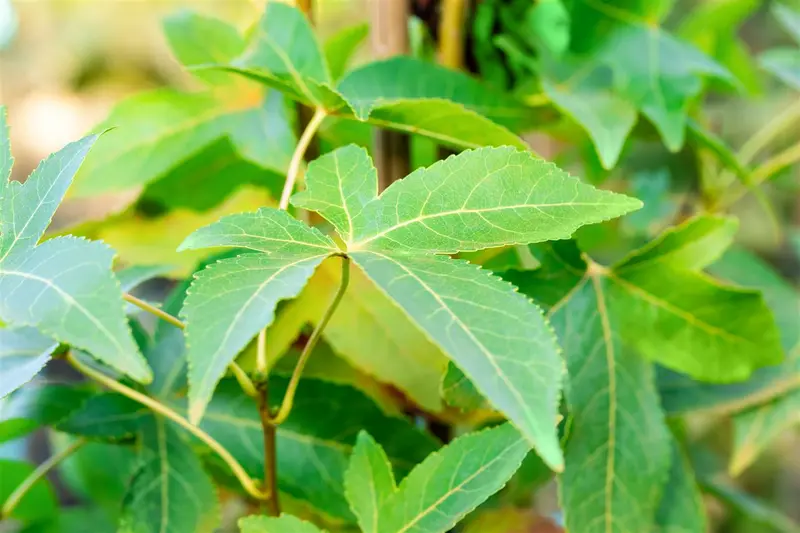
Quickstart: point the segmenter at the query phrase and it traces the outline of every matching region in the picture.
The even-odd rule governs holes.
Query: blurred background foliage
[[[250,210],[270,202],[278,192],[294,142],[295,110],[275,94],[263,97],[259,88],[237,78],[210,86],[180,65],[195,60],[171,49],[163,27],[190,8],[247,29],[263,10],[263,0],[0,0],[0,102],[8,106],[15,157],[14,178],[26,177],[40,159],[104,122],[113,126],[116,117],[131,120],[123,100],[148,90],[192,92],[176,121],[197,120],[200,111],[213,108],[223,119],[208,119],[208,135],[199,139],[173,138],[156,128],[167,150],[185,149],[187,157],[178,167],[160,168],[158,147],[144,144],[118,163],[114,181],[101,172],[93,174],[91,158],[55,223],[65,230],[105,240],[119,251],[122,265],[169,265],[169,277],[186,276],[204,256],[174,252],[178,243],[193,230],[227,213]],[[609,76],[621,69],[632,77],[658,75],[690,79],[679,55],[667,53],[659,71],[637,72],[623,52],[610,50],[610,70],[582,65],[581,55],[606,28],[603,20],[571,27],[569,14],[579,11],[571,0],[473,0],[463,32],[467,44],[461,67],[496,87],[517,95],[536,110],[525,138],[536,151],[590,182],[627,190],[645,202],[645,208],[620,222],[586,228],[577,235],[582,248],[601,258],[612,258],[681,220],[727,188],[740,185],[728,153],[707,136],[712,132],[743,159],[763,161],[797,144],[800,132],[800,68],[783,51],[800,47],[792,28],[775,15],[775,2],[760,0],[639,0],[643,20],[691,43],[728,70],[730,77],[714,75],[682,85],[691,117],[686,142],[670,123],[639,119],[608,83]],[[723,278],[736,279],[743,265],[748,275],[763,268],[768,273],[750,283],[757,286],[777,272],[778,292],[800,280],[800,166],[793,163],[730,209],[740,220],[736,247],[718,267]],[[800,440],[793,429],[782,433],[747,471],[725,486],[704,480],[715,532],[796,531],[800,515]],[[120,447],[94,443],[69,460],[57,479],[58,496],[69,504],[88,499],[98,503],[97,513],[80,508],[63,520],[102,525],[125,490],[118,473],[131,460]],[[371,58],[364,31],[369,2],[401,0],[316,0],[314,19],[319,36],[335,51],[358,47],[350,67]],[[701,413],[688,416],[685,430],[701,445],[693,459],[699,472],[723,470],[735,432],[731,420]],[[439,13],[436,0],[415,0],[409,28],[413,55],[436,61]],[[466,531],[548,531],[536,512],[492,516],[490,511],[468,525]],[[367,125],[332,121],[320,134],[321,148],[343,142],[372,143]],[[254,122],[268,116],[269,128],[258,138],[270,148],[242,141],[235,128],[257,127],[244,120],[233,126],[223,117],[252,112]],[[304,294],[283,311],[279,323],[315,321],[315,299]],[[336,316],[327,340],[337,351],[356,352],[347,345],[351,325],[364,317]],[[2,457],[47,456],[39,437],[22,446],[19,441],[0,448]],[[533,466],[516,477],[508,492],[528,499],[526,489],[537,485],[542,473]],[[411,167],[431,163],[438,156],[433,142],[414,138]],[[758,132],[782,117],[795,120],[765,146],[759,146]],[[332,272],[321,272],[308,288],[323,301],[335,285]],[[609,120],[634,131],[625,143],[603,134]],[[536,499],[539,511],[546,515],[556,507],[551,485]],[[146,131],[162,111],[157,105],[135,117]],[[374,387],[370,396],[389,406],[385,390]],[[0,488],[21,477],[26,473],[3,473]],[[800,328],[800,319],[789,313],[787,329]],[[749,500],[729,487],[743,488],[760,500]],[[645,108],[648,94],[636,94],[629,99],[640,98]],[[800,422],[800,408],[786,418]],[[155,283],[148,290],[161,291],[167,285]],[[565,79],[578,81],[565,91]],[[110,476],[104,464],[116,465]],[[50,381],[67,379],[51,373]],[[797,305],[793,294],[787,306]]]

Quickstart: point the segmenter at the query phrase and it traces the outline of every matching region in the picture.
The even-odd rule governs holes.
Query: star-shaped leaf
[[[66,147],[42,161],[25,183],[3,180],[0,184],[0,320],[15,326],[32,326],[55,340],[86,350],[99,360],[141,382],[151,380],[150,370],[139,353],[127,326],[119,283],[110,269],[114,253],[103,244],[70,237],[53,239],[37,246],[89,149],[98,137],[89,136]],[[4,109],[0,109],[0,146],[9,146]],[[10,152],[4,148],[3,165],[10,167]],[[3,174],[8,175],[8,169],[2,168]]]

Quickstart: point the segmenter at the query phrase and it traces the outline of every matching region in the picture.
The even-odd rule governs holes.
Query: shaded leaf
[[[253,163],[277,175],[284,175],[294,147],[294,136],[286,118],[280,94],[272,92],[265,98],[236,107],[209,93],[183,93],[167,89],[161,89],[131,97],[119,103],[97,129],[118,128],[102,137],[78,174],[72,194],[77,197],[89,197],[107,193],[126,191],[147,185],[167,176],[203,149],[223,138],[228,138],[238,157]],[[207,157],[202,174],[189,166],[170,179],[205,179],[218,187],[211,178],[218,172],[225,172],[227,161],[214,160],[210,165]]]
[[[216,530],[219,520],[219,505],[215,488],[202,468],[200,461],[191,449],[172,428],[161,418],[153,417],[142,427],[142,463],[135,473],[123,502],[119,533],[142,533],[147,532],[170,533],[210,533]]]
[[[449,362],[445,373],[442,379],[441,389],[442,397],[448,405],[467,411],[476,410],[487,406],[487,401],[480,393],[475,386],[457,366],[451,362]]]
[[[748,184],[750,179],[750,174],[743,164],[739,161],[738,157],[728,145],[719,137],[714,133],[692,118],[687,119],[687,131],[691,138],[717,156],[722,164],[733,172],[744,184]]]
[[[358,519],[359,524],[363,533],[379,533],[378,528],[382,505],[397,490],[391,465],[383,449],[367,432],[360,432],[345,475],[345,494],[351,508]]]
[[[311,523],[299,519],[286,513],[278,517],[254,516],[250,516],[240,519],[238,523],[240,528],[241,533],[324,533],[324,531],[318,528]]]
[[[0,400],[32,379],[44,368],[58,344],[51,339],[38,332],[35,328],[25,327],[13,329],[0,329],[0,374],[4,377],[0,385]]]
[[[563,369],[553,335],[539,309],[505,283],[489,273],[467,263],[438,256],[387,255],[379,252],[354,252],[350,256],[382,290],[399,305],[418,326],[430,336],[461,369],[488,400],[518,426],[548,464],[556,470],[562,468],[563,461],[555,430],[557,403]]]
[[[699,488],[696,482],[691,463],[685,455],[675,437],[673,436],[671,445],[672,451],[672,458],[670,472],[661,502],[656,515],[657,531],[663,533],[700,533],[708,531],[708,526],[705,508]]]
[[[800,12],[786,4],[779,2],[775,2],[771,7],[772,14],[799,45],[800,45]]]
[[[303,379],[298,388],[294,406],[287,421],[277,428],[278,481],[281,491],[299,500],[307,502],[326,515],[349,521],[355,521],[343,494],[345,473],[359,430],[367,431],[383,446],[397,476],[402,477],[437,447],[437,443],[406,420],[386,415],[362,392],[351,387],[312,379]],[[263,476],[263,437],[259,417],[253,400],[241,394],[240,386],[232,381],[222,381],[200,426],[236,456],[251,477]],[[270,404],[277,408],[283,397],[288,379],[274,375],[270,381]]]
[[[21,437],[43,426],[52,426],[65,418],[74,410],[80,407],[83,403],[92,393],[84,389],[70,386],[56,385],[42,385],[24,388],[7,397],[0,400],[0,442],[10,441]]]
[[[718,499],[727,506],[742,514],[754,523],[780,533],[800,533],[800,526],[778,510],[764,502],[736,488],[726,484],[708,479],[702,479],[701,484],[704,491],[709,493]]]
[[[369,235],[348,244],[348,249],[427,251],[446,253],[567,238],[580,226],[610,219],[639,208],[640,201],[625,196],[592,188],[551,164],[535,158],[529,154],[506,147],[467,151],[411,173],[408,177],[395,183],[364,208],[363,218],[377,220]]]
[[[89,398],[79,407],[71,412],[66,418],[54,426],[57,430],[76,435],[113,441],[118,441],[131,439],[136,436],[142,425],[151,418],[151,411],[139,403],[115,393],[104,393]]]
[[[396,492],[386,501],[381,509],[376,530],[382,533],[443,533],[450,530],[458,521],[502,487],[517,469],[531,447],[526,439],[509,423],[498,427],[466,435],[455,440],[439,451],[432,454],[413,470],[401,483]]]
[[[189,365],[189,418],[194,424],[200,420],[217,384],[234,358],[259,331],[273,321],[276,306],[280,300],[294,297],[299,293],[314,270],[330,253],[308,246],[305,251],[289,254],[277,252],[269,254],[247,254],[217,262],[196,275],[190,288],[181,314],[186,322],[187,358]]]
[[[567,529],[584,533],[651,531],[669,468],[670,452],[667,432],[654,387],[651,365],[637,356],[623,342],[619,321],[620,305],[608,291],[608,281],[593,276],[577,286],[551,316],[566,357],[568,374],[565,395],[571,418],[565,452],[566,467],[559,481]]]
[[[55,495],[49,481],[45,478],[37,481],[23,497],[8,518],[26,524],[46,521],[57,513],[57,503]],[[27,463],[5,459],[0,459],[0,501],[4,502],[20,484],[34,472],[35,466]]]

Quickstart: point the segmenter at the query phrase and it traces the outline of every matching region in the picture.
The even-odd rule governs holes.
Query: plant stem
[[[268,372],[268,362],[266,352],[266,327],[259,332],[257,340],[256,365],[256,371],[260,374],[260,380],[265,380]]]
[[[350,259],[346,256],[342,256],[342,264],[341,281],[338,289],[328,306],[319,322],[309,338],[299,358],[291,377],[282,403],[276,415],[270,419],[273,425],[278,425],[284,422],[289,415],[291,411],[295,394],[302,374],[303,369],[321,336],[322,332],[333,315],[346,291],[349,282],[350,272]]]
[[[465,12],[466,4],[465,0],[444,0],[442,4],[442,12],[439,27],[439,60],[441,64],[449,68],[458,69],[462,67],[464,52],[464,44]]]
[[[290,198],[294,190],[295,183],[297,179],[304,157],[304,155],[311,141],[327,114],[323,108],[317,108],[299,140],[289,165],[287,176],[282,193],[279,205],[279,209],[284,210],[288,208]]]
[[[751,179],[749,184],[751,188],[757,187],[762,183],[776,174],[780,171],[800,160],[800,143],[798,143],[771,158],[755,169],[751,175]],[[748,189],[740,188],[731,193],[727,198],[722,198],[717,207],[719,208],[729,206],[742,198],[748,191]]]
[[[279,492],[277,478],[277,465],[276,426],[272,422],[270,416],[268,383],[266,379],[258,385],[257,405],[262,428],[264,455],[264,485],[269,497],[265,501],[266,512],[271,516],[280,516]]]
[[[175,422],[208,446],[227,464],[242,486],[250,495],[259,500],[265,499],[267,495],[260,490],[232,454],[211,436],[167,406],[145,395],[114,380],[102,373],[87,366],[82,363],[70,353],[67,353],[66,358],[70,364],[82,373],[100,383],[106,387],[127,397],[147,407],[153,411]]]
[[[123,295],[124,300],[129,302],[178,328],[183,330],[187,327],[183,322],[176,317],[130,294],[127,293]],[[229,365],[230,370],[243,390],[248,396],[255,397],[257,393],[255,386],[246,373],[234,360]]]
[[[130,294],[126,293],[122,296],[124,300],[157,317],[181,329],[185,329],[185,324],[176,317]]]
[[[68,446],[59,452],[53,455],[41,464],[26,478],[16,488],[9,496],[3,505],[0,511],[0,518],[4,519],[9,517],[19,503],[36,483],[47,475],[52,469],[79,449],[88,441],[82,438],[74,441]]]

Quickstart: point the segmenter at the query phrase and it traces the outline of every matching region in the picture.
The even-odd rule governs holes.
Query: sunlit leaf
[[[387,500],[396,490],[396,484],[390,463],[383,449],[368,433],[361,431],[345,474],[345,484],[346,496],[351,508],[358,519],[359,524],[363,533],[379,533],[378,529],[382,507]]]
[[[353,57],[369,34],[370,29],[368,24],[358,24],[341,30],[326,40],[324,44],[324,52],[326,60],[329,66],[331,77],[334,81],[339,80],[345,73]]]
[[[239,525],[241,533],[326,533],[309,522],[304,521],[288,514],[284,514],[279,517],[253,516],[246,517],[239,520]]]

